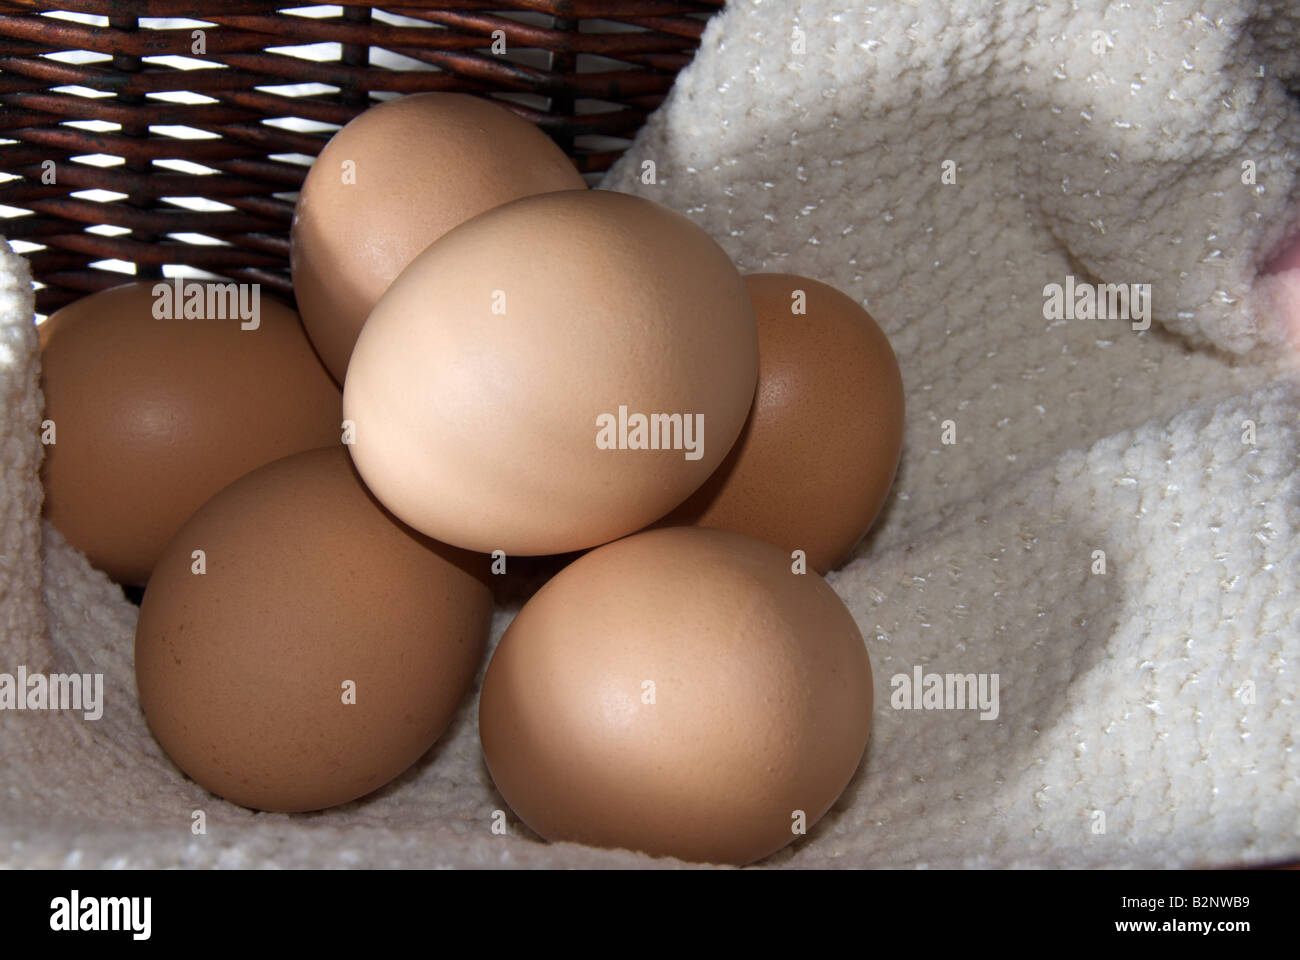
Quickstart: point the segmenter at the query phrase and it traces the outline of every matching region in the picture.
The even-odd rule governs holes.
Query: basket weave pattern
[[[451,91],[494,97],[548,133],[587,175],[607,170],[692,57],[707,20],[722,0],[594,2],[559,0],[478,3],[394,0],[379,7],[348,2],[332,8],[286,8],[285,0],[71,0],[59,4],[0,0],[0,142],[0,203],[8,208],[0,233],[21,244],[38,281],[37,311],[45,314],[90,292],[127,281],[123,265],[141,279],[161,277],[169,264],[239,281],[261,283],[292,302],[288,265],[288,234],[295,198],[310,163],[335,129],[381,98],[423,91]],[[117,270],[94,265],[117,260]]]

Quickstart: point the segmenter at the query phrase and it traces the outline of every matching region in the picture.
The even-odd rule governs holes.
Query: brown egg
[[[728,257],[709,236],[682,216],[642,198],[597,190],[550,193],[498,207],[453,230],[413,261],[375,307],[357,343],[344,389],[344,418],[356,427],[350,450],[370,490],[403,521],[439,540],[486,553],[499,548],[509,555],[556,554],[586,548],[638,530],[678,505],[712,473],[737,437],[751,404],[757,373],[757,337],[746,287]]]
[[[53,443],[46,445],[42,472],[45,516],[68,540],[114,580],[130,585],[144,584],[163,549],[192,512],[224,486],[254,468],[286,455],[339,441],[342,396],[311,348],[296,314],[286,306],[243,286],[248,313],[257,302],[257,318],[200,319],[167,310],[172,301],[187,302],[195,288],[176,298],[174,281],[133,283],[96,293],[58,310],[39,327],[46,420],[54,421]]]
[[[744,277],[754,307],[759,334],[759,380],[751,413],[742,434],[719,469],[685,504],[664,520],[663,524],[694,524],[750,534],[790,550],[804,550],[810,565],[823,574],[845,560],[875,521],[894,481],[902,447],[904,400],[900,371],[886,335],[862,307],[829,285],[795,275],[759,274]],[[805,313],[794,313],[796,291],[803,291]]]
[[[557,574],[518,614],[494,654],[483,685],[478,718],[487,766],[502,796],[521,820],[546,839],[632,849],[694,861],[743,864],[770,854],[796,839],[795,829],[815,823],[842,793],[860,762],[869,735],[873,697],[870,661],[856,623],[835,592],[816,574],[796,574],[782,549],[738,534],[689,526],[642,533],[596,549]]]
[[[168,547],[145,593],[136,632],[135,661],[140,704],[157,740],[177,766],[205,788],[237,804],[264,810],[295,812],[320,809],[361,797],[390,781],[423,755],[441,735],[473,679],[484,649],[491,610],[490,590],[460,566],[478,561],[420,536],[394,520],[365,490],[341,445],[283,458],[240,479],[202,506]]]
[[[347,124],[330,140],[310,170],[300,194],[291,231],[291,260],[295,294],[309,335],[331,373],[342,384],[353,345],[367,315],[395,277],[419,253],[450,229],[482,212],[512,200],[544,192],[585,188],[584,180],[564,153],[537,127],[492,101],[466,95],[436,92],[407,96],[372,107]]]

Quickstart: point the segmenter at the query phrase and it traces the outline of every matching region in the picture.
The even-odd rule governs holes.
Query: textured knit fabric
[[[901,365],[907,404],[904,459],[886,509],[854,561],[828,578],[858,620],[874,664],[877,708],[866,761],[835,808],[802,839],[764,864],[789,867],[1116,866],[1224,865],[1300,857],[1300,759],[1295,748],[1300,566],[1300,268],[1261,278],[1260,271],[1299,231],[1300,111],[1286,89],[1300,87],[1300,6],[1254,0],[1191,3],[994,0],[866,4],[738,0],[710,22],[699,55],[602,186],[643,195],[685,213],[719,241],[743,271],[794,272],[834,285],[862,303],[888,333]],[[40,518],[37,351],[26,264],[9,255],[0,264],[0,617],[5,633],[0,671],[103,672],[105,715],[0,712],[0,864],[54,866],[680,866],[631,853],[541,842],[510,815],[507,836],[492,833],[492,811],[502,808],[477,749],[475,693],[431,754],[378,794],[334,811],[298,816],[252,813],[215,798],[181,776],[150,737],[136,702],[131,659],[135,608]],[[1044,287],[1072,283],[1150,284],[1151,322],[1046,316]],[[970,710],[894,709],[895,681],[922,673],[998,675],[997,717]],[[193,810],[206,812],[207,834],[192,833]],[[515,611],[495,614],[494,643]]]

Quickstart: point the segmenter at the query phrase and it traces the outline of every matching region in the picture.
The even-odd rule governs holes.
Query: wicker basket
[[[135,277],[209,276],[261,283],[291,301],[288,231],[295,198],[309,164],[333,131],[375,101],[419,91],[456,91],[494,97],[547,132],[591,179],[610,166],[692,57],[706,21],[723,0],[615,0],[516,0],[512,3],[394,0],[379,7],[343,0],[343,6],[285,8],[285,0],[68,0],[56,6],[29,0],[0,0],[0,205],[0,232],[30,259],[38,284],[37,313],[46,314],[85,294]]]

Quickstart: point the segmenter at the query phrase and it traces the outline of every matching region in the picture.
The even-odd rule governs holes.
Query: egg
[[[344,387],[344,416],[355,433],[349,448],[367,485],[396,516],[429,536],[472,550],[513,555],[558,554],[593,546],[639,530],[680,504],[713,472],[737,437],[749,411],[757,376],[757,331],[746,287],[728,257],[707,234],[684,217],[643,198],[597,190],[559,192],[522,199],[489,211],[450,232],[410,263],[374,308],[356,344]]]
[[[779,274],[746,275],[745,284],[754,307],[759,335],[759,379],[751,413],[740,438],[716,473],[663,523],[690,523],[749,534],[791,550],[802,550],[811,566],[823,574],[843,562],[874,523],[892,487],[902,450],[904,399],[900,370],[887,337],[867,311],[835,288],[805,277]]]
[[[825,581],[813,574],[793,574],[788,556],[778,547],[728,531],[679,527],[651,530],[601,547],[571,563],[524,606],[503,637],[489,665],[480,697],[479,728],[486,764],[503,799],[526,825],[546,839],[636,850],[693,861],[746,864],[778,851],[824,815],[851,780],[863,756],[870,729],[874,690],[869,656],[853,617]]]
[[[281,459],[241,478],[204,505],[169,544],[144,595],[136,631],[135,664],[140,706],[159,744],[180,769],[205,788],[237,804],[261,810],[293,812],[323,809],[369,794],[403,772],[435,743],[465,695],[484,652],[491,610],[490,590],[472,571],[478,560],[430,541],[395,521],[368,493],[339,445]]]
[[[585,188],[582,177],[560,148],[534,125],[487,99],[459,94],[436,92],[412,95],[382,103],[360,114],[333,136],[311,168],[300,193],[291,230],[291,267],[296,296],[308,333],[332,375],[342,384],[354,342],[369,312],[398,273],[429,244],[455,226],[488,209],[531,194]]]
[[[97,567],[122,584],[143,585],[166,545],[194,510],[227,484],[252,469],[286,455],[339,441],[342,396],[311,348],[295,312],[247,285],[238,289],[249,320],[222,299],[220,310],[208,310],[210,288],[189,280],[178,295],[175,281],[131,283],[93,294],[56,311],[40,327],[45,452],[42,470],[45,517]],[[183,316],[186,303],[199,307],[210,319]]]

